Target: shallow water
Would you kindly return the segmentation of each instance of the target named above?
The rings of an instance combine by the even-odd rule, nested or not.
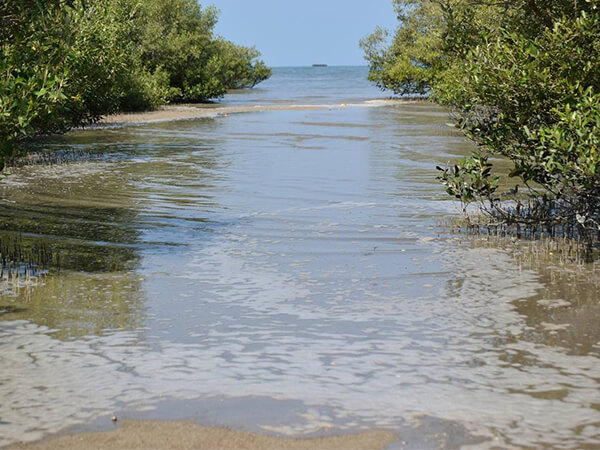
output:
[[[440,222],[459,211],[436,181],[435,166],[473,150],[463,137],[447,126],[447,112],[429,104],[391,104],[363,101],[380,95],[355,76],[365,69],[338,72],[325,90],[323,70],[299,69],[300,88],[287,68],[262,86],[263,92],[235,93],[223,102],[310,104],[319,94],[323,109],[262,111],[178,122],[74,132],[41,145],[45,148],[86,150],[102,156],[91,161],[57,166],[22,167],[1,183],[0,229],[50,241],[62,254],[61,272],[50,274],[43,283],[0,296],[0,444],[34,439],[67,429],[107,429],[112,412],[141,418],[192,419],[206,425],[224,425],[296,435],[385,427],[400,434],[400,445],[416,448],[518,446],[579,448],[600,446],[600,344],[598,291],[593,267],[579,269],[587,276],[570,277],[548,267],[532,268],[519,264],[509,252],[448,234]]]

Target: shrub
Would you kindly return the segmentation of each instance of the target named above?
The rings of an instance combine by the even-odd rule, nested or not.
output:
[[[163,69],[159,67],[152,74],[147,70],[140,68],[130,72],[127,80],[130,84],[125,87],[124,94],[120,101],[120,109],[126,111],[138,111],[153,110],[168,103],[171,99],[179,94],[178,90],[170,87],[169,82],[169,74]]]
[[[258,59],[259,53],[253,48],[241,47],[213,36],[218,12],[213,8],[201,8],[195,0],[159,0],[148,2],[132,0],[0,0],[0,171],[6,156],[10,156],[22,140],[33,135],[66,131],[70,128],[97,121],[104,115],[119,111],[153,109],[170,101],[202,101],[221,96],[230,88],[251,87],[270,76],[270,70]]]
[[[450,194],[465,202],[480,201],[484,210],[501,223],[522,225],[584,239],[590,248],[600,234],[600,182],[597,155],[600,136],[600,5],[599,0],[573,1],[517,0],[510,2],[447,0],[396,0],[401,22],[392,45],[385,47],[381,30],[362,42],[371,63],[371,76],[380,86],[393,89],[399,93],[430,93],[432,99],[451,107],[459,125],[480,147],[478,153],[441,170],[440,179]],[[503,183],[493,172],[490,156],[507,159],[514,165],[507,175],[517,181]],[[501,190],[499,186],[511,186],[515,187]]]

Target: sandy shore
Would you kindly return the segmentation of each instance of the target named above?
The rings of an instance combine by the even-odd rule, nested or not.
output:
[[[340,104],[287,104],[275,105],[271,104],[259,105],[236,106],[214,103],[186,105],[170,105],[164,106],[157,110],[137,113],[122,113],[103,117],[99,122],[90,128],[130,125],[181,120],[186,120],[204,117],[226,116],[230,114],[261,111],[306,110],[335,109],[344,108],[348,106],[359,106],[368,107],[402,103],[407,104],[420,103],[424,100],[404,99],[376,99],[354,105]]]
[[[98,123],[89,128],[129,125],[192,119],[206,117],[225,116],[231,114],[258,111],[291,110],[312,110],[329,108],[333,105],[264,105],[242,106],[230,106],[219,104],[203,104],[190,106],[176,105],[165,106],[157,110],[137,113],[122,113],[103,117]]]
[[[104,449],[108,450],[123,449],[154,449],[245,450],[263,449],[268,450],[354,450],[381,449],[398,439],[396,435],[385,431],[372,431],[359,434],[351,434],[328,437],[303,439],[280,438],[222,428],[203,427],[189,422],[179,422],[125,421],[114,431],[61,436],[29,444],[20,444],[9,447],[11,449],[27,450]]]

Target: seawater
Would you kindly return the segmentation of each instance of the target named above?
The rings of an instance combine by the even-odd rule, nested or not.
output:
[[[548,267],[536,268],[521,265],[509,251],[449,233],[443,221],[461,211],[437,183],[435,166],[470,153],[474,147],[448,124],[448,112],[428,103],[386,102],[388,95],[368,84],[366,67],[275,68],[272,79],[252,90],[230,93],[217,105],[253,105],[256,111],[200,119],[74,132],[36,144],[40,150],[77,150],[96,154],[90,161],[15,169],[0,185],[0,230],[46,241],[62,253],[61,272],[51,272],[42,284],[4,291],[0,297],[0,446],[68,430],[109,429],[111,415],[158,419],[191,419],[200,423],[299,436],[385,428],[399,433],[398,447],[423,448],[518,446],[572,448],[600,446],[600,355],[598,290],[595,284]],[[594,266],[579,269],[594,277]]]
[[[363,103],[370,100],[390,97],[392,93],[387,91],[382,91],[367,80],[368,74],[368,66],[341,66],[339,67],[281,67],[273,69],[273,76],[269,79],[249,90],[232,91],[225,98],[223,102],[234,105],[256,104],[261,105],[289,105],[294,104],[303,105],[353,103]]]

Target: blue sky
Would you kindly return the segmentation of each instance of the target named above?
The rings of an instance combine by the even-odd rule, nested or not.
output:
[[[379,25],[393,30],[397,23],[391,0],[209,0],[200,2],[203,6],[213,4],[221,11],[219,22],[216,27],[216,33],[238,44],[247,45],[255,45],[262,53],[262,57],[269,66],[298,66],[325,63],[331,65],[366,65],[357,42]]]

